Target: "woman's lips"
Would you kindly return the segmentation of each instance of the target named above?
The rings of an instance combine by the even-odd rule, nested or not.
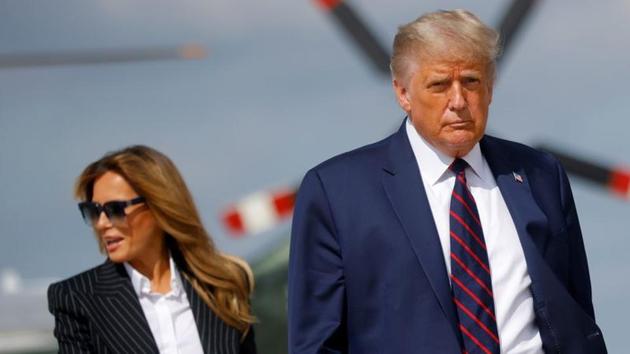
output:
[[[115,251],[121,244],[124,239],[123,237],[109,237],[104,239],[105,244],[107,252],[110,253]]]

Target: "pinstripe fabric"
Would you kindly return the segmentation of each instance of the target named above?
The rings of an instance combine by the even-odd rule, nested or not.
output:
[[[130,280],[123,266],[108,261],[101,265],[63,281],[51,285],[48,290],[49,311],[55,316],[54,336],[58,339],[60,353],[158,353],[158,349]],[[249,333],[244,342],[240,342],[241,333],[227,325],[210,310],[196,293],[189,282],[182,278],[199,333],[204,352],[208,354],[256,354],[253,331]]]

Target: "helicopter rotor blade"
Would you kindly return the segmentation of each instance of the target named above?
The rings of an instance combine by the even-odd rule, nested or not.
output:
[[[497,59],[499,66],[503,60],[502,60],[512,46],[519,31],[522,29],[523,25],[531,13],[534,6],[538,1],[536,0],[513,0],[502,18],[497,30],[499,31],[502,45],[502,53]]]
[[[607,189],[612,193],[622,198],[630,200],[630,170],[625,170],[621,168],[612,168],[576,157],[570,154],[551,147],[547,145],[539,145],[538,148],[552,154],[558,158],[568,173],[587,181]]]
[[[367,57],[375,70],[381,74],[385,75],[389,75],[389,52],[376,38],[366,23],[347,2],[340,0],[316,0],[320,7],[332,14],[336,21],[346,33]],[[498,28],[501,35],[502,47],[502,53],[498,59],[499,65],[511,47],[519,31],[531,13],[538,0],[515,0],[510,5],[503,16]]]
[[[383,45],[379,42],[365,22],[349,4],[341,0],[315,0],[320,6],[323,9],[334,16],[335,21],[352,40],[369,60],[374,70],[384,76],[389,77],[390,73],[389,65],[390,59],[390,55]]]
[[[167,60],[198,60],[206,57],[206,51],[202,46],[195,44],[189,44],[177,47],[132,49],[119,49],[49,53],[15,54],[0,54],[0,69],[52,66],[87,65],[132,62]]]

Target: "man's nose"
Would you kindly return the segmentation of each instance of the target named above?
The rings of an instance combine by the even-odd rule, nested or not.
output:
[[[461,111],[466,107],[467,103],[461,86],[458,82],[454,82],[450,90],[449,95],[450,93],[449,102],[449,110],[454,111]]]

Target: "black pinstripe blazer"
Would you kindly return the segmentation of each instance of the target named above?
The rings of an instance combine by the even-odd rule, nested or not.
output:
[[[103,264],[63,281],[50,285],[48,292],[49,311],[55,316],[55,325],[54,334],[58,340],[60,353],[159,353],[157,346],[136,294],[124,266],[108,260]],[[256,354],[254,339],[253,328],[248,334],[244,341],[240,341],[241,333],[226,324],[212,312],[197,294],[190,283],[182,277],[186,293],[195,319],[204,353],[209,354]]]

